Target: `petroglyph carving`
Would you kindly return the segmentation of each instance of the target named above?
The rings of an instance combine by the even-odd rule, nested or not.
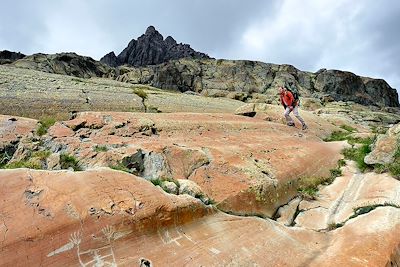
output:
[[[79,231],[71,234],[69,240],[70,242],[48,254],[47,257],[51,257],[58,254],[65,252],[74,248],[76,248],[76,252],[77,256],[80,266],[85,267],[91,266],[92,267],[116,267],[117,265],[112,243],[116,239],[114,238],[115,230],[112,226],[105,226],[101,231],[104,236],[105,244],[101,246],[87,249],[88,250],[82,250],[81,245],[83,241],[82,233]]]

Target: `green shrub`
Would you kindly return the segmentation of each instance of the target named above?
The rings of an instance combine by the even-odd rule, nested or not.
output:
[[[352,132],[356,132],[358,131],[354,128],[350,126],[346,125],[341,125],[340,128],[349,132],[354,133]]]
[[[303,198],[311,200],[315,200],[318,194],[318,188],[313,186],[309,186],[311,187],[300,187],[298,190],[298,192]]]
[[[398,144],[397,149],[394,155],[395,161],[400,161],[400,144]]]
[[[56,120],[53,118],[45,118],[39,121],[39,126],[37,130],[37,134],[40,136],[41,136],[45,135],[50,127],[55,124]]]
[[[152,185],[159,186],[161,187],[163,180],[159,179],[151,179],[153,180],[149,180],[154,184]]]
[[[67,154],[64,153],[60,155],[60,163],[61,169],[67,169],[71,168],[75,171],[80,171],[82,170],[79,164],[79,160],[74,157],[74,156]]]
[[[400,178],[400,162],[393,162],[395,163],[388,164],[388,169],[389,171],[394,177],[399,178]]]
[[[335,168],[337,169],[332,169],[330,170],[331,176],[333,179],[337,177],[338,177],[342,176],[342,172],[340,168]]]
[[[51,151],[47,150],[44,150],[40,151],[36,151],[32,153],[32,157],[37,158],[41,160],[45,160],[51,155]]]
[[[346,161],[344,159],[340,159],[339,161],[338,159],[338,167],[340,168],[344,166],[346,166]]]
[[[354,128],[347,126],[341,126],[341,128],[345,128],[347,132],[340,131],[336,131],[332,132],[331,136],[324,139],[322,140],[326,142],[338,141],[342,141],[347,140],[349,144],[353,144],[351,145],[358,144],[372,144],[376,137],[372,138],[368,138],[352,137],[351,135],[355,130]],[[353,132],[349,130],[354,129]]]
[[[385,134],[387,132],[387,128],[374,126],[371,126],[371,129],[372,133],[377,134]]]
[[[304,198],[312,200],[315,199],[318,193],[318,189],[319,185],[328,185],[332,183],[337,177],[342,176],[342,172],[340,168],[344,161],[345,160],[339,160],[338,163],[338,167],[330,170],[330,176],[326,178],[320,177],[306,177],[302,178],[299,180],[299,184],[298,193]]]
[[[21,168],[38,169],[42,169],[42,166],[37,162],[33,162],[28,160],[24,160],[20,161],[14,162],[8,164],[2,167],[5,169],[14,169]]]
[[[343,150],[343,154],[345,157],[347,159],[355,161],[357,166],[360,170],[360,171],[364,172],[372,166],[367,165],[364,161],[365,156],[371,152],[370,143],[371,145],[372,141],[371,139],[370,141],[357,148],[354,147],[345,149]]]
[[[374,164],[373,167],[374,168],[374,172],[375,172],[379,174],[383,173],[388,171],[388,167],[384,164]]]
[[[376,137],[372,137],[374,138],[350,138],[348,139],[349,143],[354,145],[355,144],[360,144],[371,145],[374,141]]]
[[[131,173],[131,170],[125,166],[125,165],[120,162],[117,162],[119,163],[113,165],[109,165],[109,169],[110,168],[114,170],[122,171],[124,172]]]
[[[322,139],[326,142],[339,141],[343,141],[348,139],[349,133],[347,132],[339,131],[336,131],[332,132],[331,136],[324,139]]]
[[[108,150],[109,149],[105,146],[101,146],[97,145],[92,149],[96,152],[107,152]]]
[[[143,99],[141,100],[147,99],[148,95],[143,89],[139,88],[134,88],[133,91],[133,93],[137,95],[141,98]]]

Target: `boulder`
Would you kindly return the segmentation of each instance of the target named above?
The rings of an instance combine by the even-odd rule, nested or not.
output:
[[[296,213],[298,212],[298,207],[301,201],[301,197],[296,197],[285,205],[279,208],[275,217],[277,217],[276,221],[287,226],[291,226],[293,223],[293,221],[297,215]]]
[[[161,185],[162,189],[168,193],[177,195],[179,194],[179,190],[177,184],[173,182],[167,181],[163,181]]]
[[[255,104],[254,103],[250,103],[242,106],[237,109],[236,108],[235,115],[240,115],[244,116],[253,117],[256,115],[255,106]]]
[[[388,164],[393,163],[394,159],[395,159],[395,155],[398,150],[400,146],[400,124],[397,124],[388,130],[386,134],[380,134],[377,138],[375,142],[372,147],[372,151],[364,159],[365,163],[370,164]]]
[[[199,186],[194,182],[190,180],[184,179],[178,179],[179,187],[179,193],[180,195],[185,194],[192,196],[192,197],[200,199],[202,202],[208,204],[209,200],[209,199],[206,194],[204,194],[200,186]]]

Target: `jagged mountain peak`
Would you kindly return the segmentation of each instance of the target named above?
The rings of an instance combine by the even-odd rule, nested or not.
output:
[[[158,33],[158,32],[155,28],[154,26],[149,26],[146,30],[145,34],[148,35],[149,35],[156,32]]]
[[[208,55],[194,50],[187,44],[177,43],[173,37],[169,36],[164,40],[163,36],[158,32],[154,26],[149,26],[146,30],[144,34],[140,36],[137,40],[134,39],[130,41],[127,47],[116,57],[114,52],[111,52],[104,56],[100,61],[110,66],[114,67],[122,65],[141,66],[153,65],[163,63],[173,59],[188,58],[210,58]]]

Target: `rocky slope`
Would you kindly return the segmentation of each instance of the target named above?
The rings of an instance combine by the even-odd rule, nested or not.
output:
[[[323,143],[320,138],[339,128],[310,113],[307,118],[312,128],[306,132],[284,126],[275,119],[274,106],[266,106],[264,116],[268,116],[268,122],[259,118],[261,111],[253,118],[223,114],[207,114],[79,113],[75,119],[56,123],[41,137],[36,134],[37,121],[18,117],[1,116],[0,123],[1,154],[8,150],[7,165],[24,161],[32,167],[39,164],[46,170],[21,169],[17,170],[0,170],[0,193],[5,201],[0,202],[1,265],[34,266],[106,265],[115,266],[367,266],[397,266],[400,262],[400,235],[400,182],[388,174],[360,173],[351,161],[341,169],[343,173],[329,185],[320,187],[315,200],[296,198],[299,177],[318,177],[326,175],[340,156],[341,143]],[[59,156],[66,153],[77,159],[78,166],[86,171],[73,171],[75,164],[69,157],[70,170],[58,170],[66,161]],[[104,166],[117,166],[118,161],[126,172],[112,170]],[[258,214],[265,218],[248,216]],[[234,216],[225,212],[243,215]]]
[[[105,110],[109,111],[176,112],[225,112],[232,113],[244,102],[228,99],[215,99],[186,94],[179,94],[146,86],[136,86],[102,78],[94,78],[86,79],[48,73],[32,70],[2,65],[0,69],[0,114],[6,114],[18,116],[25,116],[35,118],[51,117],[61,119],[68,119],[70,114],[79,111],[98,111]]]
[[[138,67],[139,66],[143,66],[159,64],[165,62],[176,59],[185,58],[210,58],[206,54],[195,51],[187,44],[177,43],[170,35],[164,40],[163,36],[152,26],[149,26],[144,34],[136,40],[135,39],[131,40],[126,48],[117,56],[112,51],[99,60],[100,61],[113,67],[119,66],[125,64]]]
[[[303,97],[311,97],[325,101],[351,101],[364,105],[372,105],[382,107],[399,107],[399,103],[397,91],[389,86],[384,80],[361,77],[349,72],[334,70],[321,70],[315,73],[301,71],[290,65],[280,65],[250,61],[220,60],[202,60],[182,59],[158,65],[126,70],[116,80],[137,84],[148,84],[158,88],[173,89],[181,91],[195,91],[207,96],[227,96],[244,99],[253,98],[271,102],[273,98],[276,98],[277,88],[287,81],[293,81],[299,89]]]
[[[170,61],[161,64],[135,68],[127,66],[122,66],[114,68],[90,58],[77,55],[73,53],[63,53],[51,55],[37,54],[20,59],[11,64],[15,67],[51,73],[74,76],[82,78],[99,77],[115,79],[119,81],[134,84],[148,85],[162,89],[184,92],[188,91],[210,97],[224,97],[249,102],[276,103],[277,88],[288,81],[294,82],[299,89],[303,98],[311,98],[323,104],[335,101],[353,102],[368,106],[373,106],[381,108],[394,107],[398,111],[399,103],[397,91],[389,86],[384,80],[361,77],[349,72],[334,70],[321,70],[315,73],[301,71],[290,65],[280,65],[250,61],[221,60],[205,59],[205,57],[190,56],[179,60],[171,60],[179,57],[175,53],[169,54],[161,48],[157,49],[160,54],[152,52],[153,42],[164,42],[162,37],[154,37],[160,33],[150,30],[136,41],[141,48],[131,45],[117,57],[111,52],[103,61],[110,65],[119,65],[110,63],[113,59],[124,58],[133,58],[142,62],[147,62],[147,57],[163,58],[167,54]],[[171,38],[167,38],[168,43],[171,43]]]

